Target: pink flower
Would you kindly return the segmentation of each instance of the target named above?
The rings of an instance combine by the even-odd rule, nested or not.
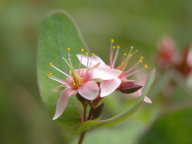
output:
[[[126,53],[124,53],[122,58],[121,61],[121,62],[117,68],[115,68],[116,61],[118,57],[120,46],[116,46],[114,45],[114,41],[112,38],[111,42],[110,55],[109,62],[110,64],[108,65],[100,58],[98,56],[94,56],[94,58],[92,62],[92,66],[94,65],[98,65],[98,67],[94,70],[98,73],[94,73],[97,75],[102,75],[102,80],[100,84],[101,93],[100,94],[101,97],[104,97],[111,94],[113,92],[118,89],[119,90],[121,89],[121,85],[128,80],[127,79],[127,78],[143,70],[148,68],[148,67],[145,63],[144,67],[139,69],[140,70],[132,71],[140,64],[138,63],[143,63],[143,57],[140,57],[140,58],[137,63],[134,64],[134,65],[127,69],[127,67],[128,63],[131,58],[137,51],[133,51],[133,47],[132,46],[128,54]],[[117,71],[118,70],[122,72],[120,73],[116,77],[109,79],[105,79],[106,75],[102,72],[103,70],[113,73],[113,71]],[[86,65],[91,57],[90,56],[86,56],[79,54],[77,56],[78,58],[84,66],[88,66]],[[138,90],[139,87],[136,88],[132,86],[135,86],[134,83],[131,83],[128,88],[128,90],[131,86],[133,89]]]
[[[177,53],[175,44],[171,37],[166,36],[166,37],[163,38],[158,45],[158,49],[157,60],[158,65],[159,65],[163,68],[165,69],[171,66],[172,66],[177,63],[178,59],[178,55]]]
[[[122,72],[118,70],[108,71],[109,70],[104,68],[100,69],[97,69],[98,65],[95,61],[94,58],[94,53],[90,58],[87,63],[87,68],[85,69],[81,69],[80,70],[81,64],[79,65],[79,69],[75,70],[72,64],[71,59],[70,53],[69,54],[69,59],[67,60],[64,58],[65,61],[68,65],[71,71],[70,75],[67,74],[63,71],[55,66],[51,63],[49,65],[66,76],[66,80],[62,80],[57,78],[50,73],[47,76],[51,79],[56,81],[61,84],[59,87],[65,87],[65,88],[58,99],[56,109],[55,116],[54,114],[53,120],[54,120],[61,116],[65,109],[67,104],[70,97],[77,94],[78,93],[84,98],[88,100],[92,100],[96,99],[99,94],[99,88],[98,84],[99,80],[105,80],[112,79],[118,76],[118,75]],[[71,48],[67,48],[69,53]],[[84,49],[81,50],[84,51]]]
[[[182,75],[186,77],[190,75],[192,71],[192,46],[187,46],[189,47],[185,48],[181,54],[179,63],[177,63],[176,68]]]

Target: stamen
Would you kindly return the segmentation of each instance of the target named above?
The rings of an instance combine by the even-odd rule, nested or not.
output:
[[[133,53],[133,47],[132,45],[128,54],[125,54],[125,56],[126,56],[118,67],[118,69],[124,71],[124,69],[126,69],[128,63],[132,56],[137,52],[139,51],[135,50]]]
[[[112,37],[111,42],[112,43],[116,42],[115,41]]]
[[[64,72],[60,69],[55,66],[51,63],[49,63],[49,66],[53,67],[55,69],[61,73],[68,77],[71,77],[69,75]]]
[[[84,52],[84,49],[81,49],[81,56],[80,60],[79,69],[78,71],[80,72],[81,65],[83,52]]]
[[[143,60],[140,59],[139,62],[142,63],[143,63]]]
[[[91,57],[92,55],[89,67],[89,70],[91,68],[93,56],[96,54],[92,53],[91,52]]]
[[[120,46],[118,45],[117,44],[116,49],[117,47],[114,59],[112,64],[112,68],[113,68],[117,59],[119,52]]]
[[[135,50],[132,54],[131,52],[131,56],[135,55],[138,51],[139,50]]]
[[[117,47],[113,46],[113,43],[116,41],[113,39],[111,39],[110,52],[110,57],[109,62],[110,60],[109,64],[110,62],[110,66],[112,69],[113,57],[113,50]]]
[[[87,57],[87,63],[86,74],[84,75],[87,75],[89,68],[90,62],[89,64],[90,57],[88,56],[89,54],[87,51],[85,54]]]
[[[144,67],[147,71],[148,68],[148,65],[146,64],[145,63]]]
[[[128,54],[129,57],[132,57],[136,52],[137,54],[138,50],[135,50],[133,53],[133,49],[134,47],[132,45]]]
[[[131,67],[122,74],[125,75],[132,71],[133,69],[137,67],[140,62],[140,60]]]
[[[117,45],[117,49],[121,48],[119,47],[121,46]]]
[[[87,57],[89,55],[87,51],[85,54]]]
[[[71,59],[71,57],[70,53],[71,49],[69,48],[67,48],[68,54],[68,59],[69,62],[67,62],[68,61],[66,60],[64,59],[66,62],[67,64],[68,63],[68,65],[71,70],[74,70]]]
[[[67,48],[67,50],[69,53],[71,49],[69,48]]]
[[[85,54],[87,57],[87,67],[89,67],[89,55],[88,57],[89,53],[87,51]]]
[[[67,48],[68,54],[68,58],[70,64],[71,62],[71,53],[70,55],[71,48]]]
[[[71,70],[71,74],[73,78],[76,83],[81,83],[83,80],[79,74],[77,74],[79,73],[75,71],[72,63],[70,53],[69,54],[70,49],[68,47],[67,51],[68,49],[69,61],[69,67]],[[64,58],[64,60],[65,60],[65,59]]]
[[[142,56],[139,57],[141,58],[139,59],[144,60],[144,57]]]
[[[95,55],[96,54],[92,53],[91,54],[90,60],[91,58],[90,63],[87,68],[86,75],[87,75],[89,70],[90,70],[92,63],[93,58]]]
[[[122,63],[127,55],[127,53],[123,53],[123,58],[122,56],[121,63]]]
[[[131,55],[134,47],[132,45],[128,54],[129,55]]]
[[[125,76],[126,78],[131,76],[135,74],[144,70],[144,68],[140,68],[140,69],[128,74]]]
[[[74,82],[72,82],[72,86],[76,86],[78,85]]]
[[[49,73],[45,76],[50,77],[52,76],[52,73]]]
[[[69,63],[65,57],[62,57],[62,58],[66,63],[69,67],[70,67]]]
[[[62,84],[67,87],[68,87],[68,84],[64,81],[59,79],[52,75],[54,74],[50,73],[46,75],[48,76],[47,77]]]

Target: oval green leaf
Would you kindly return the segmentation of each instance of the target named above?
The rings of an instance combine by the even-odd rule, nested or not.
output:
[[[65,12],[61,11],[56,11],[49,14],[43,21],[41,25],[39,42],[38,47],[38,59],[37,64],[38,82],[41,96],[43,101],[46,105],[51,116],[50,119],[52,118],[55,112],[56,105],[57,99],[60,93],[54,93],[50,91],[60,84],[48,78],[47,79],[46,74],[50,72],[55,76],[61,79],[65,79],[65,76],[48,66],[50,62],[59,68],[69,74],[69,69],[67,65],[62,58],[68,56],[67,48],[71,48],[71,52],[70,52],[75,69],[78,68],[79,63],[75,55],[81,51],[79,50],[86,47],[72,19]],[[75,104],[74,103],[74,97],[70,99],[66,109],[64,113],[57,121],[61,125],[63,129],[70,131],[74,131],[74,130],[80,123],[80,118],[79,113]]]

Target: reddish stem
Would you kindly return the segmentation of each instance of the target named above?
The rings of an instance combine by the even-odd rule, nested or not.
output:
[[[93,119],[92,118],[93,112],[95,108],[102,98],[100,97],[99,97],[96,99],[91,103],[92,102],[89,103],[90,107],[90,109],[88,117],[86,119],[87,111],[87,103],[83,103],[84,112],[83,113],[83,119],[84,123],[85,121]],[[86,133],[86,131],[83,131],[80,136],[78,143],[78,144],[82,144]]]
[[[84,110],[83,117],[83,121],[84,121],[88,120],[86,118],[87,108],[87,104],[85,102],[83,105]]]

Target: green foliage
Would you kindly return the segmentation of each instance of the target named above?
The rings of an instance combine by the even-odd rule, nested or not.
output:
[[[96,129],[98,130],[88,132],[86,136],[83,144],[120,144],[134,144],[138,138],[138,137],[142,132],[145,128],[146,125],[142,123],[135,119],[129,119],[128,122],[120,124],[118,127],[116,126],[112,128]],[[76,138],[73,142],[72,140],[72,144],[77,144],[77,140]]]
[[[189,108],[185,108],[171,112],[168,113],[156,120],[149,130],[146,132],[140,140],[139,143],[142,144],[161,144],[159,143],[168,144],[191,144],[192,142],[191,136],[192,128],[192,123],[191,125],[192,117],[192,109],[191,107]]]
[[[51,71],[54,75],[60,77],[58,78],[64,79],[65,77],[57,72],[51,69],[48,65],[50,62],[54,64],[64,71],[69,73],[69,69],[67,65],[61,57],[67,57],[68,53],[66,49],[69,47],[71,48],[71,52],[72,60],[74,67],[78,68],[78,61],[76,58],[76,54],[79,53],[81,48],[85,48],[84,44],[81,39],[79,33],[72,20],[65,12],[61,11],[57,11],[50,14],[45,19],[42,23],[41,26],[40,36],[38,48],[38,79],[40,91],[42,98],[48,109],[50,113],[51,117],[53,117],[55,111],[57,99],[60,93],[54,93],[49,91],[59,85],[58,83],[47,78],[45,75]],[[69,103],[65,112],[57,121],[62,125],[62,128],[72,131],[80,124],[80,119],[78,111],[73,99],[70,99]]]

